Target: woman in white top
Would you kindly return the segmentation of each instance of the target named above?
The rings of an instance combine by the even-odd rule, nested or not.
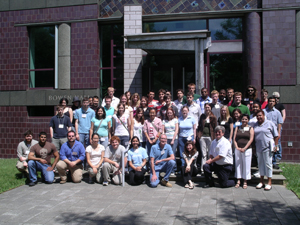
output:
[[[171,145],[174,155],[175,156],[176,156],[178,143],[178,120],[179,119],[175,118],[175,113],[173,109],[172,108],[168,108],[166,114],[167,114],[166,119],[167,120],[163,120],[162,124],[162,128],[163,134],[166,134],[167,138],[167,143]],[[174,171],[178,170],[177,169],[177,166],[175,163]]]
[[[130,118],[128,114],[125,114],[125,105],[121,103],[119,103],[117,107],[117,114],[113,115],[112,119],[113,123],[113,131],[114,135],[120,138],[120,144],[127,148],[127,147],[129,143],[131,131],[131,122]]]
[[[138,93],[133,93],[135,94],[132,94],[130,102],[130,104],[133,110],[133,116],[135,116],[137,108],[140,107],[140,97]]]
[[[94,182],[94,178],[96,175],[96,181],[99,183],[103,182],[102,181],[102,165],[104,157],[105,149],[103,145],[99,144],[99,135],[96,133],[94,133],[91,138],[92,142],[86,149],[86,158],[88,165],[89,180],[89,184],[93,184]]]
[[[143,132],[144,122],[144,112],[142,108],[137,108],[132,125],[134,127],[131,130],[131,137],[135,137],[134,136],[138,137],[140,144],[144,149],[146,145],[146,138]]]
[[[120,99],[120,103],[124,104],[125,108],[125,109],[124,113],[129,115],[130,117],[131,122],[133,119],[133,110],[131,106],[129,104],[129,100],[127,100],[127,98],[125,94],[121,95]]]

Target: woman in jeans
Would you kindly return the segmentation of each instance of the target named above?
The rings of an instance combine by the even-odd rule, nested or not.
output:
[[[106,148],[110,139],[111,135],[111,119],[106,117],[106,113],[103,107],[101,106],[96,109],[96,114],[94,118],[93,117],[91,121],[90,136],[90,143],[92,143],[92,135],[93,133],[97,133],[99,136],[99,143],[105,147]]]
[[[166,133],[167,139],[167,143],[171,145],[174,156],[176,156],[176,152],[178,144],[178,120],[179,119],[175,118],[175,113],[173,109],[172,108],[168,108],[166,114],[166,118],[162,123],[162,130],[165,135]],[[175,163],[174,171],[178,170],[177,169],[177,167]]]
[[[185,161],[183,157],[184,148],[185,144],[188,141],[192,141],[195,145],[196,139],[195,141],[197,124],[193,116],[189,116],[188,113],[189,113],[189,109],[188,106],[183,106],[181,110],[181,117],[179,117],[178,122],[179,131],[178,136],[178,143],[180,156],[181,162],[181,166],[183,166],[185,165]]]
[[[121,143],[126,149],[129,143],[131,130],[131,123],[130,116],[127,114],[125,114],[125,105],[121,103],[119,103],[117,107],[117,114],[113,115],[113,120],[112,118],[113,124],[113,128],[114,136],[115,136],[119,137],[120,141],[120,145]]]
[[[205,109],[205,113],[203,113],[200,117],[198,128],[198,136],[201,149],[202,153],[202,157],[201,170],[203,173],[203,165],[205,164],[209,157],[209,152],[211,144],[211,143],[215,138],[215,134],[214,130],[217,125],[217,120],[211,110],[212,110],[210,103],[205,103],[204,107]]]

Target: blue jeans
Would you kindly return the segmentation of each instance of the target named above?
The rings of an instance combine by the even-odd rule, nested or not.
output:
[[[106,149],[106,148],[108,145],[108,137],[103,137],[101,138],[100,138],[99,143],[99,144],[103,145],[105,149]],[[101,141],[101,139],[102,139],[104,138],[104,141]]]
[[[278,141],[279,151],[278,151],[274,153],[273,154],[272,163],[273,165],[276,164],[276,161],[280,161],[282,157],[282,148],[281,141],[281,137],[278,139]],[[281,136],[282,130],[281,128],[280,135]]]
[[[179,136],[178,138],[179,154],[180,152],[181,165],[182,167],[185,166],[185,161],[183,157],[184,147],[188,137],[183,137]],[[192,142],[194,139],[194,135],[192,135],[191,137],[192,139],[191,138]]]
[[[175,139],[173,145],[170,144],[172,140],[173,139],[167,139],[167,143],[171,145],[173,153],[174,153],[175,161],[176,162],[176,156],[178,143],[178,139]],[[174,170],[172,172],[178,171],[177,170],[177,162],[176,164],[175,162]]]
[[[157,178],[154,182],[151,181],[153,174],[152,175],[152,170],[151,168],[150,175],[150,186],[153,187],[157,187],[157,186],[159,183],[160,182],[159,177],[159,173],[161,172],[165,172],[165,175],[163,179],[166,181],[170,180],[169,179],[169,177],[176,163],[174,160],[170,160],[165,162],[163,167],[159,171],[155,171]]]
[[[49,184],[53,183],[54,177],[54,173],[51,169],[51,171],[47,171],[47,168],[51,166],[47,164],[43,164],[37,161],[31,160],[29,160],[28,165],[29,176],[30,182],[36,182],[37,180],[37,171],[41,171],[43,176],[45,180],[45,183],[49,183]]]
[[[120,139],[120,144],[125,147],[125,150],[129,144],[129,136],[118,136]]]
[[[90,144],[89,134],[79,133],[80,141],[83,145],[85,147],[89,146]]]

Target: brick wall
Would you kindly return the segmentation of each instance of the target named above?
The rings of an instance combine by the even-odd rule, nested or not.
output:
[[[97,21],[92,21],[90,22],[72,23],[71,26],[71,89],[99,88],[100,81],[99,80],[100,46]]]
[[[38,136],[39,132],[43,131],[47,132],[49,138],[50,136],[49,129],[49,125],[50,117],[41,117],[29,118],[28,116],[26,107],[22,106],[23,107],[0,107],[0,117],[2,120],[0,127],[0,138],[1,142],[0,153],[0,158],[17,158],[16,151],[19,142],[25,139],[24,138],[23,134],[26,130],[30,129],[34,134],[34,139],[38,141]]]
[[[298,7],[299,5],[299,0],[262,0],[262,6],[263,8],[267,8],[284,7],[289,7],[293,6]]]
[[[283,156],[282,160],[284,161],[295,162],[300,162],[300,139],[299,141],[300,134],[300,121],[299,117],[300,113],[300,104],[284,104],[284,105],[286,109],[286,118],[285,122],[283,126],[282,137]],[[293,147],[288,147],[287,144],[288,140],[293,142]]]
[[[296,41],[295,37],[296,33],[296,16],[294,10],[284,10],[282,11],[273,11],[263,12],[263,23],[262,27],[263,31],[263,53],[264,51],[263,60],[264,66],[263,70],[264,74],[264,85],[296,85]]]
[[[41,9],[17,11],[0,12],[0,91],[23,90],[27,90],[29,82],[29,74],[28,70],[29,66],[29,42],[28,38],[27,27],[15,27],[14,24],[62,21],[78,19],[87,19],[98,18],[98,5],[93,5],[66,7]],[[80,23],[76,25],[72,24],[76,31],[72,31],[72,36],[71,38],[78,41],[78,43],[73,45],[82,50],[84,55],[88,52],[87,57],[74,57],[72,62],[75,66],[75,68],[71,68],[71,78],[79,75],[76,72],[76,65],[84,65],[88,73],[87,75],[88,79],[79,80],[77,81],[73,79],[76,84],[72,84],[72,87],[77,88],[88,85],[86,83],[92,84],[91,88],[95,88],[97,80],[99,68],[99,57],[99,46],[97,22],[87,22],[86,24]],[[90,43],[86,43],[86,41],[91,41]],[[90,73],[93,69],[93,74]]]

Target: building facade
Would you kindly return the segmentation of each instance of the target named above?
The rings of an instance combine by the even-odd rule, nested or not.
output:
[[[0,106],[1,128],[0,139],[2,143],[0,150],[0,158],[16,157],[16,148],[25,130],[30,129],[35,133],[35,140],[40,131],[49,131],[49,121],[60,98],[67,97],[70,103],[75,95],[80,98],[97,95],[103,97],[108,86],[116,87],[116,97],[129,90],[146,96],[148,89],[157,90],[161,88],[169,89],[174,96],[176,88],[187,89],[187,83],[196,83],[198,92],[204,86],[211,90],[231,87],[242,92],[248,84],[252,84],[259,90],[266,88],[271,95],[273,91],[279,91],[281,95],[280,102],[286,106],[287,118],[283,126],[282,143],[284,161],[300,162],[299,119],[300,111],[299,90],[300,80],[300,3],[296,0],[184,0],[149,1],[139,0],[72,0],[68,1],[40,0],[23,1],[19,0],[1,0],[0,5]]]

